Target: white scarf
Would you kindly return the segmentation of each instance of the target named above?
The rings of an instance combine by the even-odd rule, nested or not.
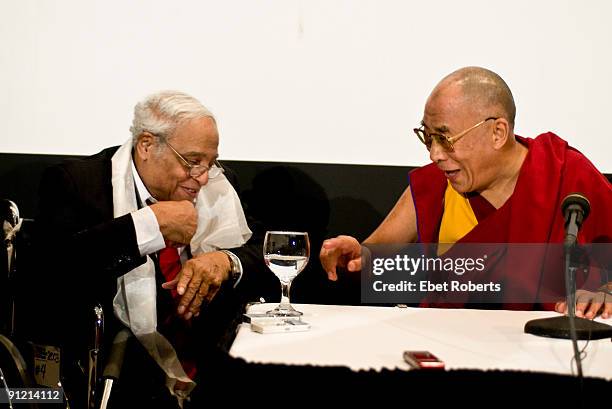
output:
[[[157,331],[155,266],[151,258],[147,257],[146,263],[137,267],[117,279],[118,290],[113,302],[115,315],[128,327],[166,374],[166,385],[172,394],[175,394],[174,388],[177,381],[181,381],[190,385],[182,396],[177,396],[180,404],[196,385],[185,373],[173,347],[167,339]],[[191,241],[191,250],[193,255],[225,248],[232,248],[242,246],[251,236],[238,195],[224,175],[216,177],[200,190],[195,204],[198,215],[197,230]],[[131,168],[132,154],[132,143],[131,138],[119,148],[112,158],[113,213],[115,218],[138,210],[135,185]]]

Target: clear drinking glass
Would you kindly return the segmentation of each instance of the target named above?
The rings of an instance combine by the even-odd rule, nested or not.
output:
[[[265,236],[263,253],[265,262],[268,267],[280,280],[282,291],[281,303],[273,310],[266,312],[270,315],[291,317],[292,316],[301,316],[302,312],[297,311],[291,306],[289,295],[292,280],[304,269],[308,262],[310,253],[310,246],[308,232],[267,231]]]

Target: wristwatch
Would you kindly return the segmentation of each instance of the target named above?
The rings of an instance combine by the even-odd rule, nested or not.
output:
[[[235,254],[228,250],[219,250],[224,253],[228,256],[230,264],[230,269],[229,273],[231,282],[235,284],[238,282],[241,277],[242,273],[242,267],[241,263],[239,259]]]

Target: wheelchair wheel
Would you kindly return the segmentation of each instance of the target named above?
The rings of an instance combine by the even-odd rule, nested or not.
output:
[[[0,368],[3,379],[0,383],[1,389],[12,388],[27,388],[36,387],[29,372],[26,363],[21,354],[13,342],[3,335],[0,334]],[[25,404],[20,403],[18,407],[26,407],[32,409],[39,408],[35,403]]]

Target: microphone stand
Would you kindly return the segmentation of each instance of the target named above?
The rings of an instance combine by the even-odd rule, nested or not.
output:
[[[577,237],[580,227],[589,214],[590,210],[590,204],[587,198],[581,193],[572,193],[564,198],[561,208],[565,221],[566,234],[564,242],[565,266],[564,270],[566,293],[566,300],[568,315],[549,318],[532,320],[526,323],[524,332],[539,336],[567,339],[571,338],[574,342],[574,353],[576,358],[578,371],[581,376],[582,371],[579,354],[576,343],[576,339],[585,340],[592,340],[608,338],[612,338],[612,326],[582,318],[576,318],[576,267],[571,266],[572,254],[576,247]]]
[[[565,273],[566,295],[566,303],[568,310],[568,315],[567,317],[569,322],[570,334],[579,379],[582,381],[583,377],[582,366],[582,359],[580,355],[580,351],[578,350],[576,328],[575,322],[576,318],[575,314],[576,298],[576,279],[575,277],[576,267],[571,266],[571,250],[573,246],[570,247],[566,245],[565,248]]]
[[[583,375],[581,358],[577,343],[578,339],[584,340],[612,338],[612,326],[582,318],[576,318],[576,274],[577,267],[572,265],[572,254],[576,248],[577,236],[580,228],[590,211],[590,204],[587,198],[581,193],[572,193],[565,197],[561,206],[561,210],[564,216],[566,232],[564,244],[564,258],[565,264],[564,273],[566,293],[567,316],[560,316],[543,319],[531,320],[525,324],[524,332],[540,336],[566,339],[571,337],[578,378],[580,382],[580,393],[583,393]]]

